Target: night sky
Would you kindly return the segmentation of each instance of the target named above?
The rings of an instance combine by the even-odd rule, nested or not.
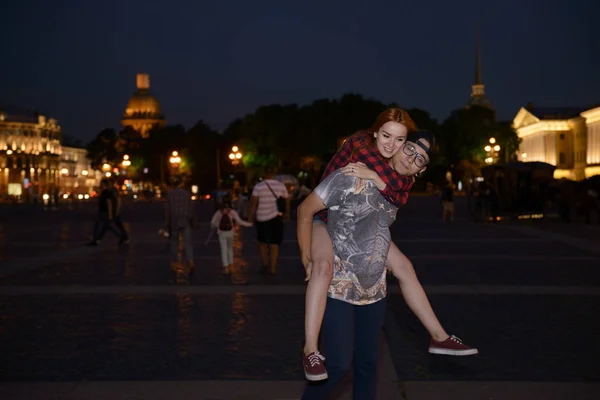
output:
[[[336,98],[346,92],[355,92],[387,102],[426,109],[440,120],[468,100],[474,77],[476,28],[481,25],[483,76],[486,92],[502,119],[512,119],[520,107],[529,101],[546,106],[579,106],[600,103],[600,31],[597,27],[598,8],[592,0],[566,1],[545,0],[463,1],[434,0],[402,1],[274,0],[155,1],[22,0],[2,3],[0,7],[2,47],[0,51],[0,103],[34,109],[58,119],[64,134],[87,141],[105,127],[118,127],[129,97],[135,90],[135,73],[144,71],[150,75],[151,90],[160,102],[169,124],[180,123],[189,128],[200,118],[221,131],[234,119],[254,111],[260,105],[275,103],[306,104],[323,97]]]

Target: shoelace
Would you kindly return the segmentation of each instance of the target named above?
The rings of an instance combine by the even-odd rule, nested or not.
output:
[[[319,365],[324,358],[320,353],[314,353],[308,356],[308,360],[310,363],[312,368],[313,367],[316,365]]]
[[[449,337],[451,338],[450,339],[455,342],[459,344],[463,344],[462,340],[459,338],[453,335]]]

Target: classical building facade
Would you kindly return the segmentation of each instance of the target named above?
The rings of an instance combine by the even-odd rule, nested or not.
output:
[[[36,113],[12,107],[0,107],[0,198],[5,198],[11,193],[21,192],[24,197],[34,193],[39,193],[51,191],[58,185],[60,166],[61,140],[61,129],[56,120]]]
[[[91,167],[90,161],[87,157],[87,150],[83,148],[70,147],[62,146],[60,160],[60,178],[59,182],[61,190],[66,193],[83,194],[90,193],[93,189],[98,187],[101,177],[101,171],[94,171]]]
[[[142,137],[148,137],[149,132],[156,127],[161,127],[165,125],[166,121],[161,111],[159,102],[150,92],[150,83],[148,74],[137,74],[136,80],[137,86],[137,90],[128,101],[122,121],[122,127],[130,127],[140,133]]]
[[[576,108],[539,108],[530,104],[520,109],[513,121],[513,125],[522,141],[519,150],[519,159],[523,161],[539,161],[548,163],[556,166],[555,178],[567,178],[573,180],[582,180],[594,175],[600,175],[600,107]]]

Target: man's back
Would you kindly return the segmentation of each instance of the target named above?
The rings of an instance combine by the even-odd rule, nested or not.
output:
[[[256,213],[256,220],[260,222],[270,220],[277,217],[278,213],[276,201],[278,197],[288,198],[288,194],[287,189],[283,183],[273,179],[265,179],[254,187],[252,194],[252,196],[258,198],[258,205]]]

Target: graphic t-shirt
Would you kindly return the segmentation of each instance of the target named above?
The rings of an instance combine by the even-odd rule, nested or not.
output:
[[[373,182],[343,175],[340,170],[336,170],[317,186],[314,192],[320,197],[329,210],[328,230],[333,244],[334,254],[334,273],[328,292],[329,297],[357,305],[367,305],[378,301],[386,297],[386,271],[385,266],[391,239],[389,227],[395,219],[398,209],[385,200]]]

